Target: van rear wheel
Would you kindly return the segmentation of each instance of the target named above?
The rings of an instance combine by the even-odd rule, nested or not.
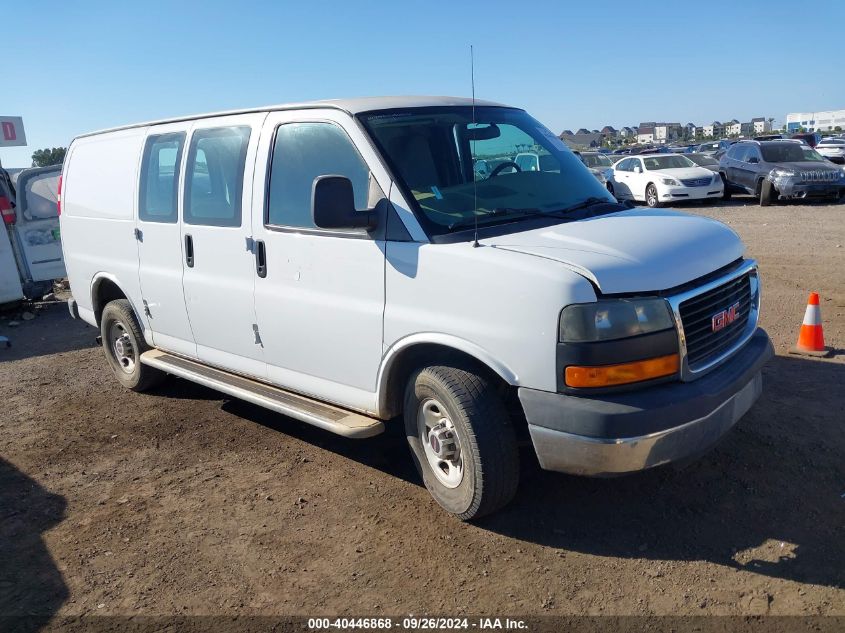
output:
[[[118,380],[126,387],[134,391],[145,391],[157,385],[167,376],[164,372],[140,363],[140,355],[151,348],[145,342],[129,300],[122,299],[109,302],[103,311],[100,323],[102,343],[106,357]]]
[[[448,366],[432,366],[417,371],[410,379],[406,389],[404,405],[404,418],[407,437],[415,464],[429,492],[439,505],[462,520],[472,520],[499,510],[512,500],[517,490],[519,474],[519,458],[515,434],[505,406],[498,394],[493,383],[470,369]]]

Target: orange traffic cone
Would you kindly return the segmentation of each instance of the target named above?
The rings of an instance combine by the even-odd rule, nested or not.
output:
[[[790,353],[814,356],[826,356],[830,353],[830,349],[825,347],[823,331],[819,303],[819,294],[813,291],[809,296],[804,318],[803,322],[800,329],[798,341],[795,347],[789,350]]]

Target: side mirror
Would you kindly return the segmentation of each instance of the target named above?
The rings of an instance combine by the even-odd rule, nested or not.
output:
[[[635,165],[637,166],[634,166],[633,171],[636,173],[642,173],[642,169],[639,165]]]
[[[350,180],[344,176],[334,175],[324,175],[314,179],[312,187],[312,220],[317,227],[325,229],[351,229],[364,228],[369,231],[376,227],[376,216],[372,210],[362,211],[357,211],[355,207],[353,188]]]
[[[759,159],[755,156],[752,156],[751,158],[750,156],[748,162],[751,164],[755,164],[759,163]]]

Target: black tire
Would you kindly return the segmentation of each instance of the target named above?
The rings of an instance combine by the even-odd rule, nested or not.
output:
[[[496,390],[495,385],[471,369],[452,366],[432,366],[419,370],[412,375],[406,388],[403,413],[408,441],[414,461],[427,489],[440,506],[463,521],[475,519],[499,510],[511,501],[517,490],[519,475],[519,458],[516,437],[505,406]],[[441,415],[450,422],[457,437],[462,474],[459,482],[450,487],[442,482],[431,464],[422,440],[425,423],[420,421],[433,406],[435,415]],[[446,411],[437,411],[440,406]]]
[[[606,185],[606,187],[609,193],[615,197],[615,195],[614,188],[612,183],[608,182]]]
[[[770,206],[777,196],[774,186],[767,178],[761,181],[759,188],[759,202],[760,206]]]
[[[720,176],[723,184],[723,191],[722,200],[727,201],[731,200],[732,195],[725,174],[720,172]]]
[[[646,205],[651,208],[658,208],[662,206],[662,204],[659,200],[658,193],[656,187],[653,183],[649,183],[646,188],[645,193],[645,197]]]
[[[139,359],[141,354],[150,349],[144,340],[139,324],[129,301],[125,299],[110,301],[103,310],[100,326],[103,349],[106,357],[119,382],[129,389],[140,392],[145,391],[157,385],[166,377],[165,373],[141,363]],[[117,343],[117,338],[121,338],[121,344]]]

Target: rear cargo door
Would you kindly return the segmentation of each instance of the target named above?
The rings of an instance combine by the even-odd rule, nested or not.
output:
[[[22,271],[26,280],[32,282],[47,281],[64,277],[66,272],[61,249],[57,200],[58,180],[61,173],[61,165],[49,167],[24,170],[17,177],[17,221],[13,228],[26,270]]]

